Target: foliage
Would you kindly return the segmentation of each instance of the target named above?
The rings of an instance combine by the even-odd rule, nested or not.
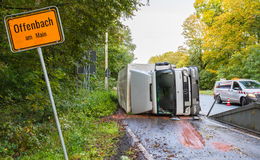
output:
[[[199,67],[200,71],[200,83],[201,89],[212,89],[215,81],[221,78],[231,79],[235,77],[259,80],[259,61],[260,63],[259,50],[260,24],[259,22],[260,14],[259,10],[260,6],[260,2],[257,0],[196,0],[194,4],[196,11],[196,13],[188,17],[183,24],[183,34],[185,38],[189,56],[189,65],[195,65]]]
[[[241,53],[243,49],[251,45],[254,45],[259,42],[259,30],[257,31],[253,28],[260,25],[258,21],[257,17],[260,16],[257,11],[260,6],[259,2],[255,1],[242,0],[244,1],[233,0],[232,4],[228,1],[222,1],[221,6],[223,9],[223,13],[219,13],[219,15],[214,17],[212,25],[207,27],[205,34],[203,47],[205,51],[203,59],[209,63],[209,67],[219,69],[219,67],[223,65],[228,64],[230,59],[234,54]],[[202,15],[207,14],[202,12]]]
[[[174,64],[178,67],[181,67],[187,65],[188,59],[189,58],[186,52],[187,52],[184,48],[180,47],[179,48],[177,52],[170,51],[165,53],[161,55],[154,56],[149,59],[149,63],[166,62],[170,62],[168,63]]]
[[[216,79],[216,74],[215,72],[210,70],[204,69],[205,70],[201,70],[200,73],[200,89],[204,90],[211,89],[212,89],[215,83]]]
[[[109,157],[115,154],[117,139],[119,135],[118,125],[114,122],[103,122],[99,120],[100,117],[107,116],[115,112],[116,110],[116,98],[114,92],[104,91],[96,91],[89,93],[84,90],[80,90],[75,95],[68,92],[66,94],[68,100],[61,103],[57,106],[60,114],[60,120],[64,134],[65,141],[67,145],[68,152],[71,159],[104,159],[105,157]],[[52,115],[50,115],[43,123],[32,123],[32,120],[20,121],[16,120],[17,117],[4,117],[1,121],[1,129],[0,136],[1,142],[0,153],[0,158],[8,157],[18,157],[22,159],[63,159],[63,156],[58,135]],[[12,114],[10,109],[10,112],[5,114]]]
[[[245,78],[250,78],[255,79],[260,81],[260,63],[260,47],[259,45],[255,45],[247,48],[245,52],[247,56],[247,57],[244,61],[245,66],[244,67],[245,74]]]
[[[110,77],[113,82],[113,79],[117,79],[117,75],[119,71],[129,63],[133,61],[134,60],[134,56],[133,52],[136,46],[132,43],[131,33],[127,26],[126,27],[116,30],[117,33],[113,33],[109,34],[109,41],[108,46],[109,44],[108,51],[108,60],[109,58],[108,65],[111,73]],[[105,65],[104,63],[105,59],[104,54],[99,54],[98,57],[98,63],[97,61],[98,67],[98,75],[96,76],[103,77],[104,77],[104,73]]]
[[[45,60],[54,93],[60,94],[62,85],[70,85],[76,81],[80,81],[84,78],[76,74],[75,69],[77,64],[82,65],[89,62],[82,59],[86,51],[91,50],[96,50],[98,55],[98,63],[97,61],[98,71],[97,80],[101,80],[104,76],[104,36],[107,30],[109,34],[109,54],[112,78],[117,78],[117,73],[120,68],[133,60],[133,51],[135,47],[131,42],[131,38],[130,31],[120,23],[121,16],[130,17],[142,4],[139,0],[127,1],[129,0],[117,1],[93,1],[89,0],[73,1],[54,0],[50,1],[44,0],[18,0],[16,1],[4,1],[0,3],[0,15],[3,17],[7,15],[53,5],[58,6],[62,21],[66,40],[63,44],[43,48]],[[0,32],[1,37],[0,42],[1,46],[0,51],[0,71],[1,75],[0,86],[0,98],[3,105],[26,101],[39,108],[46,106],[48,101],[45,97],[46,89],[39,60],[35,50],[15,54],[11,53],[8,45],[8,41],[5,32]],[[4,23],[0,23],[0,27],[4,29]]]
[[[204,65],[202,59],[202,46],[203,30],[205,27],[205,26],[195,14],[192,14],[185,20],[182,26],[183,28],[183,35],[186,40],[185,44],[188,46],[188,50],[189,58],[188,64],[194,66],[198,66],[200,70],[204,68]]]

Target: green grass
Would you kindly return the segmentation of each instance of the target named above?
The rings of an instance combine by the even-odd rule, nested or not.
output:
[[[199,92],[200,94],[209,95],[213,95],[213,90],[200,90]]]
[[[89,93],[81,91],[75,95],[69,95],[66,100],[57,99],[60,103],[57,105],[59,117],[66,145],[70,160],[109,159],[112,155],[116,154],[117,148],[117,143],[120,136],[119,126],[116,122],[110,121],[101,121],[102,117],[110,115],[116,111],[117,105],[115,94],[114,92],[102,91],[96,91]],[[63,160],[63,153],[55,123],[51,114],[49,120],[39,123],[34,123],[14,124],[8,122],[6,126],[1,126],[3,130],[0,133],[0,160],[5,159],[37,160],[41,159],[46,160]]]
[[[82,125],[77,124],[77,125],[73,124],[68,128],[64,132],[65,141],[69,156],[69,160],[75,160],[82,159],[80,160],[97,159],[105,159],[106,157],[110,157],[116,153],[116,149],[117,139],[119,136],[119,131],[117,123],[113,122],[102,122],[95,120],[86,118],[81,120]],[[50,159],[56,160],[63,159],[63,155],[57,131],[48,137],[48,141],[42,145],[42,147],[35,152],[26,156],[21,157],[21,159],[27,160]],[[72,124],[74,121],[71,121]]]

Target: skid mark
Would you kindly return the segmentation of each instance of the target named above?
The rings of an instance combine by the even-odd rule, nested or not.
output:
[[[218,150],[225,152],[229,151],[235,148],[231,145],[220,142],[212,142],[212,144],[214,147],[215,148]]]
[[[182,130],[181,134],[181,138],[180,140],[181,142],[184,146],[196,149],[202,149],[204,147],[205,143],[205,141],[199,132],[187,121],[182,121],[179,123]]]

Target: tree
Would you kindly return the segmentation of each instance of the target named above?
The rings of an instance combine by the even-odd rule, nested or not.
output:
[[[164,53],[161,55],[155,56],[150,58],[149,61],[150,65],[151,63],[164,62],[168,62],[172,64],[174,64],[178,67],[182,67],[187,65],[188,59],[189,58],[187,52],[188,51],[184,48],[182,47],[178,47],[180,48],[175,52],[171,51]]]
[[[203,60],[207,63],[209,68],[218,70],[219,67],[228,65],[230,67],[229,61],[233,54],[241,53],[243,48],[252,45],[259,43],[259,29],[258,31],[255,29],[260,27],[258,17],[259,17],[258,10],[260,6],[259,1],[253,0],[231,0],[233,1],[225,0],[211,0],[209,1],[204,1],[201,3],[200,1],[196,1],[195,6],[198,13],[202,19],[207,25],[205,31],[205,35],[203,39],[203,48],[204,52],[203,56]],[[214,15],[209,15],[209,11],[214,10]],[[211,17],[210,23],[208,23],[209,20],[204,17]]]
[[[198,66],[200,70],[201,69],[204,69],[204,65],[202,59],[202,49],[203,33],[205,26],[203,22],[198,18],[196,14],[192,14],[185,20],[182,26],[183,28],[183,35],[186,40],[185,44],[188,46],[188,52],[190,56],[189,60],[189,64],[191,65]]]
[[[133,46],[131,43],[131,39],[129,39],[130,31],[124,28],[120,21],[121,16],[130,17],[142,4],[139,0],[127,1],[129,0],[111,1],[100,1],[82,0],[78,1],[68,0],[54,0],[50,1],[44,0],[19,0],[15,1],[4,1],[0,3],[0,15],[3,17],[7,15],[31,10],[48,6],[57,6],[59,9],[66,39],[63,44],[43,48],[43,51],[51,82],[55,93],[59,93],[63,84],[69,86],[65,83],[71,84],[78,75],[76,74],[75,69],[78,62],[85,63],[81,60],[86,51],[95,49],[102,52],[97,53],[99,54],[103,54],[104,38],[105,32],[109,30],[110,40],[114,41],[110,48],[117,48],[117,52],[123,55],[111,59],[110,63],[120,63],[125,64],[131,61]],[[16,54],[11,53],[9,47],[7,37],[5,32],[0,32],[1,37],[0,42],[1,45],[0,50],[0,70],[3,74],[0,81],[1,88],[0,95],[1,103],[12,103],[15,101],[33,100],[33,97],[38,97],[38,99],[42,99],[46,93],[46,89],[42,75],[39,59],[35,50],[25,52]],[[97,67],[102,66],[103,62],[99,61]],[[113,77],[117,77],[115,74],[117,70],[113,71]],[[0,27],[4,29],[4,24],[1,22]],[[126,41],[128,43],[121,43]]]
[[[249,78],[260,81],[260,63],[260,47],[259,45],[255,45],[247,48],[246,51],[245,51],[248,56],[247,57],[244,61],[244,68],[245,74],[244,78]]]
[[[196,58],[190,55],[190,58],[202,64],[201,80],[207,88],[212,88],[207,84],[212,84],[212,82],[218,78],[225,78],[230,79],[235,77],[244,78],[251,78],[256,79],[257,77],[253,74],[257,69],[249,67],[256,67],[252,64],[258,64],[258,56],[253,48],[258,48],[259,44],[259,27],[260,29],[259,19],[260,15],[258,11],[260,7],[260,4],[258,0],[196,0],[194,4],[196,11],[196,16],[202,24],[206,24],[203,27],[199,43],[189,43],[198,40],[193,36],[193,25],[197,28],[195,24],[191,25],[193,21],[187,19],[184,27],[184,31],[188,30],[189,32],[184,32],[184,36],[188,37],[186,43],[191,49],[192,44],[194,44],[195,48],[200,48],[201,54],[201,58]],[[247,63],[250,59],[251,63]],[[208,76],[209,72],[212,76]],[[207,78],[211,77],[211,79]]]

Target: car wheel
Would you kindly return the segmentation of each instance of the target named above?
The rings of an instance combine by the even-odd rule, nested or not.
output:
[[[240,101],[241,106],[244,106],[248,104],[247,99],[244,97],[242,97]]]
[[[217,103],[220,104],[222,103],[221,97],[218,95],[216,98]]]

